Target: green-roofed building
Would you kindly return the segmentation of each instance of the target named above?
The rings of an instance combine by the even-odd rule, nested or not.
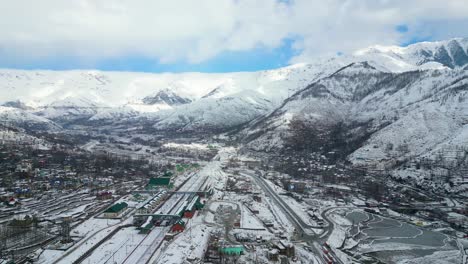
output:
[[[221,254],[226,255],[242,255],[244,252],[244,247],[241,245],[237,245],[239,246],[231,246],[221,247],[219,250]]]
[[[104,211],[104,216],[108,218],[116,218],[120,216],[125,210],[128,206],[128,204],[124,202],[120,202],[122,203],[117,203],[113,205]]]
[[[195,201],[195,206],[196,210],[200,210],[204,208],[204,204],[202,203],[200,199],[197,199],[196,203]]]
[[[160,187],[167,187],[169,186],[171,182],[171,178],[169,177],[159,177],[157,178],[151,178],[147,186],[147,189],[152,189]]]
[[[164,177],[172,177],[173,176],[173,172],[168,170],[168,171],[165,172],[163,176]]]
[[[184,167],[180,165],[176,165],[176,171],[179,172],[183,172],[184,171]]]
[[[140,194],[139,193],[135,193],[134,195],[133,193],[133,199],[136,201],[140,202],[145,200],[146,198]]]

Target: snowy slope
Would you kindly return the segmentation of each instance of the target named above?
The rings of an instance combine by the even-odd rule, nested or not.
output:
[[[391,125],[380,131],[382,140],[389,142],[401,143],[405,141],[417,143],[417,139],[404,138],[414,133],[422,137],[425,133],[438,131],[434,137],[443,140],[441,129],[447,133],[455,132],[453,125],[457,124],[461,125],[468,121],[468,108],[466,103],[468,80],[468,72],[464,70],[433,70],[399,73],[389,73],[380,71],[365,63],[353,63],[330,76],[310,85],[290,98],[279,108],[270,115],[251,124],[245,132],[248,135],[258,134],[260,140],[265,140],[268,134],[280,134],[288,129],[289,121],[296,116],[318,122],[355,122],[364,123],[372,120],[375,128],[390,122]],[[256,145],[261,148],[276,146],[271,141]],[[415,126],[418,122],[429,125],[418,132]],[[374,152],[381,152],[380,148],[366,149],[366,156],[370,155],[369,151]],[[425,136],[425,141],[436,142]],[[411,144],[415,147],[426,144],[422,142],[421,144]],[[381,146],[385,142],[379,141],[376,145]],[[396,136],[389,137],[392,133]],[[415,149],[415,153],[421,152]],[[442,123],[432,123],[436,121]]]
[[[44,130],[51,131],[59,130],[60,126],[53,122],[45,118],[32,114],[20,109],[10,107],[0,106],[0,122],[7,127],[20,127],[26,129]]]
[[[414,44],[407,47],[391,46],[374,46],[354,52],[354,56],[363,57],[377,57],[390,59],[394,61],[399,61],[404,62],[408,65],[401,64],[402,67],[411,67],[411,65],[424,65],[431,68],[437,67],[437,64],[447,67],[452,68],[462,67],[468,63],[468,38],[458,38],[447,41],[433,42],[423,42]]]
[[[446,175],[447,171],[442,168],[457,166],[466,160],[468,136],[468,71],[461,69],[426,70],[397,73],[381,71],[367,63],[353,63],[341,69],[328,77],[319,80],[291,97],[271,114],[250,123],[241,133],[248,147],[257,151],[268,151],[277,152],[289,147],[287,139],[294,136],[290,126],[292,120],[304,120],[310,127],[310,132],[343,124],[349,129],[344,131],[348,138],[358,138],[363,135],[364,141],[360,142],[348,158],[354,165],[380,168],[393,168],[396,164],[419,164],[428,160],[432,160],[431,164],[442,164],[438,175]],[[395,177],[420,177],[425,180],[429,177],[430,170],[424,171],[418,166],[418,171],[403,169],[394,171]],[[326,145],[331,143],[326,138],[317,144]]]
[[[114,72],[82,71],[57,72],[51,71],[0,70],[0,103],[19,100],[24,105],[35,108],[35,113],[44,117],[59,121],[66,119],[84,119],[99,120],[117,117],[125,117],[130,118],[141,113],[145,116],[149,112],[172,109],[182,106],[181,111],[193,103],[193,108],[199,108],[200,104],[195,101],[211,99],[218,100],[224,98],[238,97],[242,99],[244,91],[247,95],[252,92],[277,105],[298,89],[306,86],[310,81],[322,76],[335,68],[334,64],[329,67],[313,67],[309,65],[298,65],[270,71],[217,74],[190,73],[178,74],[157,74]],[[159,121],[163,116],[170,116],[170,114],[165,114],[154,118]],[[172,119],[162,124],[176,123]],[[258,112],[252,108],[252,113]]]

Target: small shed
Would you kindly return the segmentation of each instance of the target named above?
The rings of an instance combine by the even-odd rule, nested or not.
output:
[[[219,250],[221,254],[226,255],[240,255],[244,254],[244,247],[241,245],[236,245],[232,246],[229,246],[221,247]]]

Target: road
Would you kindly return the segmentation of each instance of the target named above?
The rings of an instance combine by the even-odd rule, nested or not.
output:
[[[333,229],[334,225],[332,221],[327,218],[326,214],[327,210],[322,213],[323,219],[328,222],[328,226],[327,226],[325,231],[326,235],[324,237],[320,238],[311,230],[312,226],[304,222],[302,218],[296,214],[292,208],[286,203],[284,201],[270,185],[266,182],[264,178],[259,176],[254,173],[245,173],[245,172],[240,175],[251,177],[255,180],[262,189],[280,208],[284,212],[288,219],[292,222],[295,227],[300,238],[308,244],[316,255],[321,259],[323,263],[327,263],[323,256],[324,254],[321,247],[317,242],[320,241],[322,245],[327,239]],[[337,263],[343,264],[342,262],[333,251],[330,252]]]
[[[275,202],[292,222],[295,226],[298,233],[303,239],[307,240],[306,238],[310,237],[310,239],[315,239],[316,235],[310,230],[311,226],[304,222],[303,219],[298,216],[290,206],[285,203],[282,199],[264,179],[254,174],[240,173],[245,176],[254,178],[254,179],[270,198],[272,198]]]

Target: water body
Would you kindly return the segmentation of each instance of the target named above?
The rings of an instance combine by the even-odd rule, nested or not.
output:
[[[346,215],[346,219],[347,218],[352,222],[350,223],[356,224],[360,222],[361,222],[365,221],[369,219],[369,215],[368,214],[357,211],[354,211]]]
[[[376,215],[372,215],[365,212],[358,211],[354,211],[345,216],[354,224],[349,233],[352,237],[356,235],[362,238],[361,244],[372,244],[379,248],[388,243],[389,248],[399,245],[400,250],[383,250],[367,254],[384,262],[393,263],[392,258],[397,259],[403,257],[419,257],[431,254],[439,250],[450,250],[455,248],[453,243],[447,243],[448,239],[446,235],[393,219],[383,217]],[[408,250],[402,248],[408,247]]]
[[[351,228],[350,232],[349,232],[352,237],[358,234],[359,232],[358,224],[361,222],[367,221],[369,219],[369,215],[366,214],[361,212],[355,211],[352,212],[346,215],[346,218],[351,221],[351,222],[353,225]]]

